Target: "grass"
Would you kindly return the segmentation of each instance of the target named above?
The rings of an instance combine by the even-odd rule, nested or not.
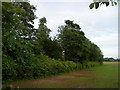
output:
[[[42,78],[37,79],[24,81],[20,81],[12,83],[13,86],[19,86],[21,88],[118,88],[118,65],[116,64],[104,64],[104,65],[93,67],[89,69],[82,70],[74,72],[67,73],[59,75],[53,76],[51,76],[47,78],[41,79]]]
[[[94,71],[91,73],[86,73],[83,75],[87,74],[87,76],[80,77],[76,77],[65,82],[59,85],[57,85],[54,87],[60,88],[64,87],[65,89],[65,87],[72,88],[77,88],[75,87],[80,88],[118,88],[118,69],[117,65],[101,65],[103,66],[99,66],[92,68],[86,70]]]
[[[92,68],[90,68],[96,72],[94,73],[93,73],[92,77],[89,78],[94,78],[94,82],[88,82],[87,86],[88,85],[87,87],[92,88],[92,87],[97,88],[118,88],[118,65],[115,65],[111,64],[109,65],[105,65],[97,67]]]

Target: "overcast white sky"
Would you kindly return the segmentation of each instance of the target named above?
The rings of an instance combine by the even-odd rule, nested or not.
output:
[[[93,9],[89,9],[89,4],[93,1],[91,0],[88,1],[92,1],[90,2],[85,2],[87,1],[82,2],[78,2],[78,0],[76,2],[73,0],[68,1],[70,2],[57,2],[53,1],[53,2],[44,1],[44,2],[37,0],[30,0],[30,3],[33,5],[37,6],[37,9],[35,13],[38,18],[38,19],[35,20],[35,25],[34,23],[35,28],[38,28],[38,24],[39,18],[46,17],[47,21],[47,25],[52,31],[50,35],[53,36],[54,36],[57,34],[58,26],[63,25],[64,25],[64,20],[70,19],[68,20],[74,20],[75,23],[79,24],[82,29],[81,30],[85,32],[85,36],[93,42],[99,46],[102,51],[104,55],[104,57],[112,57],[117,58],[118,56],[118,6],[110,6],[106,8],[104,5],[102,6],[98,9],[97,10]]]

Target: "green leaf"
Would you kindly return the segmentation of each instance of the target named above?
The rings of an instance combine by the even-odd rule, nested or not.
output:
[[[109,7],[109,2],[105,2],[107,8],[108,5]]]
[[[99,6],[99,2],[96,2],[95,4],[95,8],[96,10]]]
[[[117,2],[114,2],[115,5],[117,5]]]
[[[94,3],[91,3],[89,6],[90,10],[91,9],[94,7]]]

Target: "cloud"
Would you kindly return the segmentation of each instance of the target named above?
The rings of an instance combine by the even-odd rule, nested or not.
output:
[[[105,35],[101,37],[94,37],[90,38],[91,40],[92,41],[98,45],[102,51],[106,58],[107,57],[118,57],[118,34],[116,33],[112,33],[114,34],[109,34],[105,36]]]

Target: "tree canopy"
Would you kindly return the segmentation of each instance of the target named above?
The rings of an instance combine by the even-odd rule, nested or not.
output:
[[[64,72],[68,72],[81,69],[81,68],[91,66],[99,65],[102,61],[103,57],[102,53],[99,47],[95,44],[85,37],[85,34],[81,29],[80,25],[79,25],[73,22],[75,21],[69,20],[65,20],[65,25],[59,26],[59,31],[58,29],[59,34],[54,38],[50,38],[50,33],[52,30],[47,27],[47,19],[44,17],[39,19],[39,26],[36,30],[34,27],[34,20],[36,17],[35,13],[36,8],[28,2],[2,2],[2,54],[2,71],[3,81],[7,81],[11,79],[14,80],[14,79],[29,78],[44,77],[49,75],[53,75]]]
[[[65,25],[59,27],[59,36],[58,36],[60,43],[62,46],[64,54],[66,60],[70,60],[71,61],[83,63],[83,62],[91,60],[89,61],[99,61],[97,60],[101,61],[103,56],[101,52],[101,51],[98,46],[92,43],[90,42],[92,41],[88,41],[90,40],[86,38],[84,32],[82,31],[81,30],[80,26],[72,21],[68,20],[65,20]],[[92,58],[93,56],[94,58],[94,59]]]

